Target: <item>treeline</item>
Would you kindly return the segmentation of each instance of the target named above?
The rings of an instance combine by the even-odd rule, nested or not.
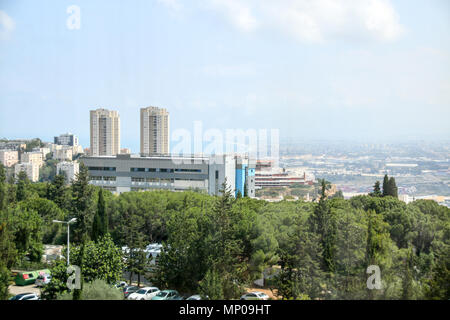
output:
[[[52,182],[32,184],[21,174],[16,181],[3,181],[0,168],[0,193],[1,227],[0,231],[1,271],[0,283],[6,278],[10,269],[24,260],[39,261],[42,254],[42,244],[66,244],[65,228],[52,223],[53,219],[64,220],[78,218],[73,227],[71,263],[82,267],[84,284],[100,278],[110,283],[119,280],[124,271],[148,277],[160,288],[176,289],[183,293],[199,293],[214,299],[236,299],[256,280],[265,276],[265,283],[280,297],[286,299],[450,299],[450,209],[431,201],[419,200],[407,205],[391,195],[383,195],[383,191],[369,196],[360,196],[347,200],[340,198],[327,199],[327,183],[321,180],[321,196],[319,202],[287,201],[272,203],[243,197],[236,200],[225,184],[221,196],[210,196],[202,193],[158,191],[125,193],[117,196],[88,184],[87,170],[82,166],[76,182],[71,186],[65,186],[63,177],[56,176]],[[65,260],[52,266],[53,284],[44,291],[44,296],[53,300],[66,291]],[[156,268],[149,270],[149,262],[142,250],[152,242],[163,242],[163,249]],[[367,268],[374,265],[380,267],[382,288],[371,290],[367,286]],[[74,299],[82,299],[82,290],[73,290]],[[123,257],[121,246],[131,248]]]

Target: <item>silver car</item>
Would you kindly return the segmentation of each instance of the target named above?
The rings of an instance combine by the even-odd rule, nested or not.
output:
[[[12,300],[40,300],[37,294],[35,293],[21,293],[23,294],[19,294],[9,299]]]

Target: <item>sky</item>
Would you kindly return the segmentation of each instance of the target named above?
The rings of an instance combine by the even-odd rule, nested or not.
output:
[[[193,130],[193,121],[202,121],[204,129],[279,129],[281,138],[361,140],[407,140],[411,139],[448,140],[450,135],[450,2],[446,0],[269,0],[265,1],[253,0],[69,0],[0,0],[0,138],[41,138],[50,142],[55,135],[71,132],[79,136],[83,146],[89,147],[89,111],[100,107],[118,111],[121,118],[121,146],[139,152],[139,108],[150,106],[165,107],[170,113],[170,128]],[[79,9],[79,20],[74,19],[74,11],[68,10],[73,4]],[[79,21],[79,28],[73,28],[75,21]]]

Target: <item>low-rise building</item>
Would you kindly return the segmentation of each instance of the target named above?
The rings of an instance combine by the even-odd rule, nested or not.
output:
[[[17,150],[0,150],[0,162],[3,166],[7,167],[11,167],[18,163],[19,161],[19,154]]]
[[[33,182],[37,182],[39,179],[39,168],[40,168],[38,164],[30,162],[25,162],[27,163],[19,163],[15,165],[15,174],[16,178],[17,178],[20,172],[23,171],[27,174],[28,179]]]
[[[77,162],[68,161],[64,161],[57,164],[57,174],[64,174],[66,178],[66,183],[72,183],[76,178],[76,176],[79,172],[79,163]]]
[[[163,190],[180,191],[195,189],[203,191],[213,195],[218,195],[225,180],[234,194],[239,190],[244,194],[244,185],[247,185],[248,197],[255,193],[254,179],[250,179],[248,173],[254,167],[248,165],[246,170],[242,168],[243,160],[234,156],[227,155],[206,157],[194,156],[145,156],[124,154],[126,155],[87,157],[80,158],[80,162],[87,166],[90,174],[90,183],[102,187],[115,193],[163,189]]]

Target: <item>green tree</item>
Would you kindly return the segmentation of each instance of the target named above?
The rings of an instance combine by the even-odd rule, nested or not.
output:
[[[17,178],[17,183],[16,198],[18,202],[19,202],[26,199],[27,196],[28,186],[30,182],[28,178],[26,173],[24,171],[20,171]]]
[[[5,169],[3,165],[4,164],[0,164],[0,212],[5,208],[5,204],[7,199],[7,195],[6,176]]]
[[[86,284],[83,291],[83,300],[123,300],[123,294],[121,290],[114,287],[109,284],[103,280],[98,279],[93,281]],[[58,300],[70,300],[72,296],[68,293],[64,293],[58,296]]]
[[[398,189],[396,185],[395,178],[393,177],[391,177],[388,182],[388,194],[386,195],[389,195],[395,198],[398,198]]]
[[[91,235],[92,240],[96,241],[100,238],[104,236],[108,233],[108,219],[106,209],[105,199],[104,198],[102,189],[100,189],[98,195],[97,207],[97,211],[94,217],[94,219],[92,229],[92,237]]]
[[[387,174],[385,174],[383,181],[383,188],[382,195],[383,197],[387,196],[391,193],[389,189],[389,179]]]
[[[381,197],[382,195],[381,189],[380,186],[380,182],[378,181],[376,181],[373,188],[373,192],[369,194],[370,196],[377,197]]]
[[[73,300],[81,300],[83,287],[83,271],[85,246],[88,239],[88,227],[92,214],[92,205],[93,201],[92,197],[93,191],[92,186],[89,185],[89,176],[87,167],[83,164],[80,164],[80,168],[75,180],[72,185],[72,200],[71,213],[77,220],[73,228],[74,234],[74,242],[80,244],[80,252],[77,260],[74,260],[76,265],[80,266],[81,272],[81,289],[74,289],[73,296]]]
[[[63,175],[56,175],[50,184],[47,185],[47,190],[46,195],[47,199],[51,200],[56,203],[59,207],[63,209],[67,207],[68,201],[68,195],[67,193],[68,189],[65,184],[65,176]]]
[[[224,300],[223,285],[223,281],[220,275],[217,271],[213,270],[208,270],[204,278],[200,281],[199,286],[199,290],[200,294],[203,299],[220,300]]]

